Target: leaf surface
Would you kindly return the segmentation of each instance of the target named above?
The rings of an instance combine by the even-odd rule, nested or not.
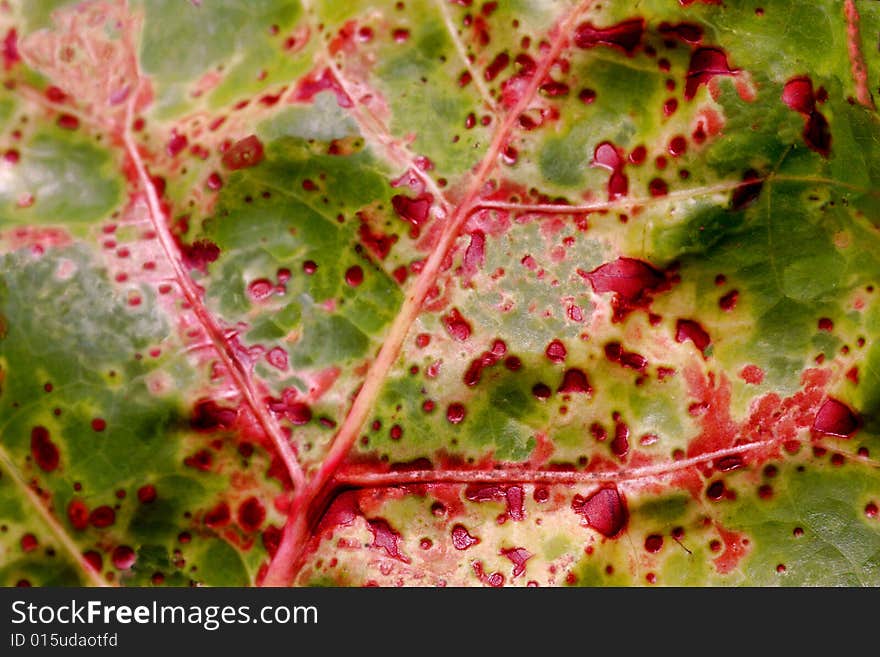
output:
[[[0,94],[0,575],[3,584],[171,585],[592,586],[878,585],[880,570],[877,307],[880,150],[876,107],[878,8],[868,1],[624,2],[190,2],[95,0],[84,2],[15,2],[0,12],[5,82]]]

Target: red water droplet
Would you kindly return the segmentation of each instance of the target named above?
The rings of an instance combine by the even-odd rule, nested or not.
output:
[[[146,504],[154,502],[157,497],[157,492],[155,486],[150,483],[139,488],[137,492],[137,496],[140,502]]]
[[[546,357],[551,361],[555,363],[560,363],[565,361],[567,354],[567,350],[564,344],[559,339],[555,339],[546,346],[545,353]]]
[[[451,337],[458,341],[463,342],[467,341],[470,337],[472,329],[470,324],[461,314],[457,308],[452,308],[450,312],[441,318],[445,328]]]
[[[719,48],[699,47],[692,53],[686,79],[684,96],[688,100],[693,99],[700,85],[707,84],[714,76],[733,76],[739,71],[730,67],[725,52]]]
[[[623,172],[624,160],[619,151],[614,145],[609,142],[602,142],[595,147],[592,166],[601,167],[607,169],[612,172],[608,182],[608,198],[611,200],[626,195],[628,191],[628,178]]]
[[[256,166],[264,159],[264,151],[263,146],[259,139],[254,135],[249,135],[233,144],[223,155],[221,160],[223,165],[228,169],[235,170]]]
[[[663,538],[661,535],[653,534],[646,537],[644,545],[646,551],[650,553],[657,553],[662,549],[663,545]]]
[[[217,260],[220,254],[220,250],[218,246],[212,242],[202,239],[196,241],[190,245],[181,245],[181,249],[184,261],[188,267],[206,273],[207,265]]]
[[[479,543],[480,539],[469,534],[468,530],[464,525],[456,524],[452,529],[451,533],[453,545],[457,550],[465,550],[474,545]]]
[[[114,548],[112,555],[112,562],[115,568],[119,570],[126,570],[132,567],[136,560],[136,555],[133,549],[125,544]]]
[[[579,93],[578,97],[580,101],[587,105],[592,104],[596,99],[597,95],[595,90],[588,88],[583,88]]]
[[[831,332],[834,328],[834,324],[831,318],[823,317],[818,320],[818,329],[824,331]]]
[[[716,501],[721,499],[724,495],[725,491],[725,486],[723,481],[715,481],[708,486],[706,490],[706,494],[708,498]]]
[[[678,100],[675,98],[670,98],[665,101],[662,109],[664,117],[669,117],[674,114],[678,107]]]
[[[815,108],[815,98],[812,83],[809,77],[802,76],[790,79],[785,83],[782,94],[782,100],[789,108],[802,114],[809,115]]]
[[[14,149],[8,149],[3,156],[4,161],[12,165],[17,164],[20,160],[20,155],[18,150]]]
[[[263,523],[266,517],[266,511],[264,505],[254,496],[248,498],[238,507],[237,518],[239,526],[246,532],[254,532],[258,530]]]
[[[223,180],[218,172],[212,172],[208,177],[206,181],[206,185],[209,189],[213,191],[217,191],[221,189],[223,185]]]
[[[568,95],[569,91],[569,86],[561,82],[551,80],[541,85],[539,89],[546,95],[552,97]]]
[[[458,424],[463,421],[466,415],[466,410],[463,404],[459,403],[451,403],[447,409],[446,416],[448,421],[453,424]]]
[[[629,444],[628,440],[629,434],[629,428],[625,423],[618,422],[615,426],[615,436],[610,445],[611,450],[617,457],[622,459],[628,454],[629,448]]]
[[[364,273],[362,269],[359,265],[353,265],[346,270],[345,275],[345,280],[348,285],[352,287],[357,287],[364,281]]]
[[[669,143],[668,148],[668,152],[674,157],[678,157],[684,154],[687,149],[687,142],[684,136],[679,135],[674,137]]]
[[[607,538],[613,538],[619,535],[627,523],[628,515],[624,499],[615,487],[605,487],[598,490],[586,498],[576,494],[572,501],[572,508],[575,513],[583,516],[591,527]]]
[[[875,502],[870,502],[865,506],[864,511],[865,515],[870,518],[876,518],[878,515],[878,506]]]
[[[303,263],[303,270],[305,274],[310,275],[314,274],[317,270],[318,266],[314,261],[308,260]]]
[[[75,498],[68,503],[67,512],[68,519],[73,527],[78,530],[83,530],[89,525],[89,512],[87,507],[84,502]]]
[[[645,161],[647,153],[647,148],[643,145],[639,145],[633,149],[630,153],[628,157],[629,162],[637,166],[641,164]]]
[[[576,393],[591,394],[592,390],[585,373],[579,369],[569,369],[564,373],[563,380],[557,391],[560,393]]]
[[[89,516],[89,521],[91,525],[97,528],[104,528],[112,525],[115,521],[115,512],[113,508],[107,505],[102,505],[92,510]]]
[[[392,205],[398,216],[412,224],[416,232],[428,221],[433,200],[433,196],[427,193],[423,193],[413,199],[403,195],[396,195],[392,197]]]
[[[853,410],[845,404],[834,398],[828,398],[820,408],[812,424],[814,430],[824,434],[845,438],[851,437],[859,427],[859,419]]]
[[[686,319],[678,319],[676,325],[676,334],[675,338],[677,342],[682,343],[690,340],[703,354],[711,342],[711,339],[709,335],[697,321]]]
[[[589,22],[581,23],[575,30],[574,42],[577,47],[585,49],[595,47],[599,45],[619,49],[625,52],[628,56],[632,56],[637,48],[641,44],[645,26],[644,19],[640,18],[626,20],[606,28],[598,28]]]
[[[60,453],[58,448],[52,441],[48,429],[42,426],[37,426],[32,429],[30,447],[32,456],[39,468],[45,472],[52,472],[58,467],[60,460]]]

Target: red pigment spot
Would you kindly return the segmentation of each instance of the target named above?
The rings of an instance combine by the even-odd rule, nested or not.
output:
[[[453,403],[448,406],[446,414],[447,419],[450,423],[455,424],[462,422],[466,414],[466,408],[460,403]]]
[[[789,108],[801,114],[805,120],[805,125],[802,135],[808,147],[826,157],[830,155],[831,141],[830,127],[827,120],[815,107],[816,98],[811,81],[807,76],[798,76],[787,81],[783,89],[782,100]]]
[[[63,114],[57,119],[57,124],[60,128],[70,130],[76,130],[79,126],[79,120],[77,117],[70,114]]]
[[[226,502],[219,502],[216,506],[205,513],[204,518],[204,523],[210,527],[219,527],[227,525],[230,521],[231,517],[229,506]]]
[[[669,117],[674,114],[678,107],[678,103],[677,99],[673,98],[669,98],[664,102],[662,110],[664,117]]]
[[[747,551],[741,535],[737,533],[726,530],[720,527],[716,527],[724,543],[725,549],[720,556],[713,560],[717,570],[720,574],[725,574],[734,570],[741,559]]]
[[[102,570],[103,562],[102,554],[94,550],[89,550],[83,553],[83,557],[84,559],[94,571],[99,572]]]
[[[141,503],[148,504],[153,502],[156,500],[157,494],[155,486],[151,484],[147,484],[138,489],[137,494],[138,499]]]
[[[207,240],[198,240],[190,245],[181,245],[181,250],[184,261],[189,268],[198,270],[203,273],[207,273],[207,264],[216,261],[220,254],[220,248],[215,244]]]
[[[195,405],[192,418],[190,420],[190,426],[196,430],[208,432],[232,428],[237,418],[238,414],[236,409],[222,407],[212,400],[200,400]]]
[[[616,296],[613,302],[614,312],[614,321],[620,321],[630,311],[635,308],[645,306],[650,302],[649,292],[656,291],[666,282],[665,275],[641,260],[623,257],[603,265],[588,273],[578,270],[578,274],[589,281],[595,293],[613,292]]]
[[[453,308],[447,315],[441,317],[444,326],[451,337],[458,341],[463,342],[467,341],[471,334],[472,329],[470,324],[460,313],[457,308]]]
[[[569,86],[561,82],[551,80],[550,82],[545,83],[540,86],[540,91],[546,95],[552,97],[568,95],[569,91]]]
[[[470,242],[465,252],[463,262],[463,268],[464,272],[467,276],[471,276],[481,269],[484,263],[485,258],[484,254],[485,250],[485,234],[481,231],[477,230],[470,234]]]
[[[89,525],[89,512],[87,507],[83,501],[74,498],[68,503],[67,512],[68,519],[73,527],[78,530],[83,530]]]
[[[257,531],[264,521],[266,516],[266,511],[262,503],[255,497],[249,497],[239,506],[237,516],[239,526],[244,530],[248,532],[252,532]]]
[[[509,55],[505,52],[500,52],[484,70],[484,79],[487,81],[493,81],[503,69],[507,67],[510,61]]]
[[[357,287],[363,282],[364,276],[362,268],[358,265],[354,265],[346,270],[345,275],[345,280],[348,285],[352,287]]]
[[[474,545],[479,543],[480,539],[469,534],[467,528],[461,524],[456,524],[453,528],[451,533],[453,545],[457,550],[465,550]]]
[[[824,434],[845,438],[851,437],[859,427],[859,419],[853,410],[845,404],[833,398],[829,398],[823,403],[814,419],[812,426],[814,430]]]
[[[518,547],[520,548],[503,548],[499,553],[509,559],[513,564],[512,576],[517,577],[523,574],[526,568],[526,563],[533,555],[524,548]]]
[[[635,18],[626,20],[606,28],[598,28],[588,21],[576,27],[574,42],[577,47],[587,49],[602,45],[622,50],[629,56],[633,56],[637,48],[641,43],[645,27],[644,18]]]
[[[625,423],[618,422],[615,426],[615,436],[610,445],[611,450],[618,458],[622,459],[628,454],[629,448],[629,444],[628,440],[629,434],[629,428]]]
[[[202,449],[192,455],[185,458],[183,463],[187,466],[203,471],[209,471],[211,468],[213,460],[212,454],[206,449]]]
[[[579,369],[569,369],[564,373],[562,383],[556,391],[560,393],[575,393],[592,394],[592,389],[585,373]]]
[[[512,519],[518,521],[524,519],[524,493],[522,487],[514,485],[509,486],[473,484],[468,486],[465,490],[465,496],[468,500],[476,502],[497,501],[505,500],[507,508],[506,511],[508,516]]]
[[[761,368],[755,365],[745,365],[740,372],[740,377],[747,383],[754,385],[758,385],[763,382],[764,372]]]
[[[297,87],[294,97],[295,101],[311,101],[315,95],[322,91],[328,90],[334,93],[338,105],[343,108],[350,108],[354,106],[354,103],[334,77],[330,69],[324,69],[320,75],[313,73],[301,81]]]
[[[20,154],[18,150],[12,149],[8,149],[3,156],[4,161],[10,164],[15,164],[19,162],[20,158]]]
[[[609,142],[603,142],[596,146],[593,157],[592,166],[597,167],[602,167],[612,172],[608,182],[608,199],[613,200],[619,197],[627,195],[628,189],[628,178],[623,172],[624,160],[620,152],[614,145]]]
[[[2,54],[4,65],[4,70],[8,71],[16,65],[21,59],[17,45],[17,32],[15,28],[12,28],[7,31],[2,43]]]
[[[411,562],[407,557],[400,552],[400,534],[391,528],[386,520],[378,518],[368,521],[370,531],[372,532],[374,539],[371,547],[384,549],[387,555],[405,563]]]
[[[578,97],[580,101],[587,105],[592,104],[595,100],[597,95],[594,89],[587,88],[583,88],[579,93]]]
[[[738,290],[733,290],[719,298],[719,307],[725,311],[732,311],[735,307],[738,300],[739,293]]]
[[[392,197],[392,205],[396,213],[403,219],[413,225],[412,236],[417,237],[420,231],[420,227],[428,221],[431,206],[433,202],[433,196],[427,193],[423,193],[413,199],[404,195],[396,195]]]
[[[30,446],[33,459],[43,472],[52,472],[58,467],[60,460],[60,453],[58,448],[52,441],[48,429],[42,426],[37,426],[32,429]]]
[[[115,521],[115,511],[111,506],[103,505],[93,509],[89,516],[89,521],[91,525],[97,528],[104,528],[112,525]]]
[[[686,319],[678,319],[676,325],[676,334],[675,338],[677,342],[683,343],[689,340],[705,355],[705,351],[712,341],[709,335],[697,321]]]
[[[126,570],[132,567],[136,560],[136,555],[134,551],[131,547],[124,545],[114,548],[112,555],[112,562],[115,568],[122,570]]]
[[[819,319],[818,324],[818,329],[824,331],[830,332],[833,331],[834,326],[833,322],[830,318],[824,317]]]
[[[699,47],[692,53],[686,78],[684,95],[687,100],[693,99],[699,87],[707,83],[716,76],[731,76],[737,73],[739,69],[733,69],[729,66],[726,53],[718,48]]]
[[[668,185],[662,178],[654,178],[649,181],[648,189],[652,197],[662,197],[667,195],[668,191]]]
[[[280,347],[275,347],[266,353],[266,359],[268,363],[277,369],[283,371],[288,368],[288,354],[286,350]]]
[[[687,151],[687,143],[686,138],[680,135],[674,137],[670,142],[668,146],[668,151],[674,158],[682,155]]]
[[[759,196],[764,182],[756,171],[750,169],[745,172],[742,179],[742,183],[732,192],[731,203],[731,208],[736,211],[742,210],[751,205]]]
[[[560,363],[564,361],[567,355],[567,350],[564,344],[558,340],[552,340],[545,349],[545,356],[551,361],[555,363]]]
[[[631,151],[628,157],[629,162],[635,165],[640,165],[645,161],[647,153],[647,148],[643,145],[639,145]]]
[[[606,537],[613,538],[620,534],[628,520],[628,512],[623,498],[615,487],[611,487],[601,488],[586,499],[580,495],[575,495],[572,501],[572,511],[584,517],[588,525]]]
[[[251,167],[258,164],[263,160],[264,154],[263,146],[259,139],[254,135],[250,135],[233,144],[222,156],[222,163],[227,169],[236,170]]]
[[[187,147],[188,141],[186,135],[179,134],[172,130],[172,136],[166,146],[166,151],[170,157],[174,157]]]
[[[661,535],[653,534],[646,537],[644,545],[646,551],[650,553],[657,553],[662,549],[663,545],[663,538]]]
[[[21,537],[20,543],[21,549],[25,552],[30,552],[34,550],[39,546],[39,542],[34,534],[29,533]]]
[[[501,573],[495,572],[489,574],[485,573],[481,562],[477,561],[473,561],[472,567],[477,578],[484,584],[496,588],[502,587],[504,584],[504,577]]]
[[[695,45],[701,42],[703,35],[703,30],[701,26],[693,23],[681,22],[673,24],[664,21],[659,24],[659,32],[665,36],[676,38],[686,43]]]
[[[379,232],[374,232],[368,224],[362,218],[362,222],[359,228],[359,235],[361,243],[382,261],[388,256],[393,245],[399,238],[395,235],[389,235]]]
[[[870,502],[865,506],[864,511],[865,515],[870,518],[874,518],[878,516],[878,506],[875,502]]]

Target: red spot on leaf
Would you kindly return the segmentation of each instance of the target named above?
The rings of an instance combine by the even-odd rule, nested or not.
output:
[[[408,564],[410,561],[400,550],[400,534],[393,529],[384,519],[378,518],[368,521],[369,528],[373,535],[374,539],[371,547],[383,549],[388,556]]]
[[[605,46],[621,50],[629,56],[633,56],[637,47],[641,44],[645,28],[644,18],[633,18],[605,28],[599,28],[588,22],[578,25],[575,32],[574,42],[577,47],[586,49],[598,46]]]
[[[731,68],[728,62],[726,53],[722,49],[711,47],[699,47],[692,53],[688,70],[686,76],[685,90],[684,95],[687,100],[693,99],[699,87],[707,83],[716,76],[734,76],[739,70]]]
[[[263,146],[259,139],[254,135],[249,135],[233,144],[223,155],[221,161],[226,168],[232,170],[237,170],[255,166],[263,160],[264,156],[264,151]]]
[[[512,576],[515,577],[521,576],[526,570],[526,563],[533,555],[524,548],[520,547],[515,548],[502,548],[500,554],[509,559],[513,564]]]
[[[237,516],[239,526],[244,530],[248,532],[252,532],[257,531],[264,521],[266,517],[266,510],[262,503],[255,497],[250,497],[239,505]]]
[[[465,526],[461,524],[456,524],[453,528],[451,533],[453,545],[457,550],[465,550],[474,545],[479,543],[480,539],[471,535],[470,534]]]
[[[853,410],[845,404],[833,398],[828,398],[821,406],[813,421],[812,428],[820,433],[844,438],[848,438],[854,434],[859,426],[859,419]]]
[[[42,471],[47,472],[51,472],[58,468],[60,460],[60,453],[58,448],[51,439],[48,429],[42,426],[37,426],[32,429],[31,434],[30,448],[32,457]]]
[[[615,487],[605,487],[596,491],[586,498],[576,494],[572,501],[572,508],[574,512],[584,517],[588,525],[607,538],[614,538],[620,535],[628,520],[628,512],[623,498]]]
[[[470,337],[472,330],[470,323],[463,317],[457,308],[453,308],[449,313],[441,318],[444,326],[451,337],[458,341],[463,342],[467,341]]]

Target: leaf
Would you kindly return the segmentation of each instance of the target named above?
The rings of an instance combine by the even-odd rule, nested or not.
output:
[[[762,5],[703,2],[368,2],[51,1],[11,3],[0,15],[5,80],[0,96],[0,575],[3,585],[681,586],[878,585],[880,577],[878,331],[880,143],[875,99],[879,10],[870,1],[778,0]]]

